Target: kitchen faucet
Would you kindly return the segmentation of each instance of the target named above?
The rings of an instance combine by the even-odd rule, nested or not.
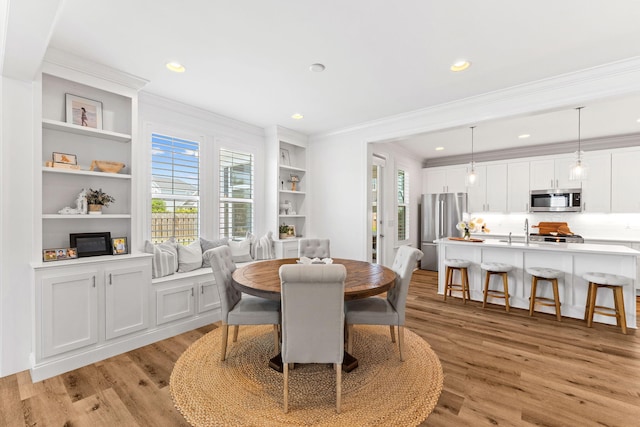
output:
[[[528,218],[525,218],[524,228],[525,234],[525,244],[529,244],[529,229]]]

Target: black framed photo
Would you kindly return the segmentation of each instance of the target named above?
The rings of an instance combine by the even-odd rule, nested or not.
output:
[[[70,234],[70,246],[77,249],[77,257],[85,257],[105,255],[112,255],[112,245],[110,232],[98,232],[96,233],[74,233]]]
[[[111,239],[112,247],[112,254],[114,255],[118,255],[127,254],[128,252],[127,238],[125,237],[117,237]]]

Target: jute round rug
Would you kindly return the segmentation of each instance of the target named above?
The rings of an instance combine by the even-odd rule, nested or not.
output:
[[[289,413],[283,413],[283,375],[268,367],[268,361],[274,354],[272,328],[268,326],[241,326],[237,343],[229,342],[226,362],[219,362],[221,329],[215,329],[191,345],[175,364],[170,380],[170,392],[176,407],[190,424],[197,426],[403,426],[416,425],[426,419],[436,405],[443,386],[443,373],[439,359],[426,342],[416,334],[405,329],[406,361],[400,362],[397,345],[390,342],[389,327],[357,325],[354,329],[353,355],[358,358],[359,367],[349,373],[343,373],[341,414],[335,412],[335,373],[331,365],[321,364],[297,365],[289,374]]]

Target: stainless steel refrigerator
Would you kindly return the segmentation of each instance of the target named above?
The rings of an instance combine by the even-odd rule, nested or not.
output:
[[[463,220],[463,215],[467,209],[467,193],[442,193],[440,194],[426,194],[422,195],[421,208],[421,248],[424,254],[421,263],[421,269],[427,270],[438,271],[438,261],[437,244],[432,242],[438,239],[455,236],[460,236],[460,231],[456,229],[457,223]]]

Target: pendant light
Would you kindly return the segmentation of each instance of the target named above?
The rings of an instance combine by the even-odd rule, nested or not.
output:
[[[574,181],[581,181],[587,179],[587,165],[583,162],[582,157],[583,153],[581,150],[581,110],[585,107],[577,107],[576,109],[578,112],[578,150],[576,153],[576,160],[571,166],[569,173],[569,180]]]
[[[466,183],[467,187],[471,187],[476,185],[478,180],[478,176],[475,169],[475,164],[473,154],[474,156],[474,130],[475,126],[471,126],[471,161],[470,166],[467,172],[466,179]]]

